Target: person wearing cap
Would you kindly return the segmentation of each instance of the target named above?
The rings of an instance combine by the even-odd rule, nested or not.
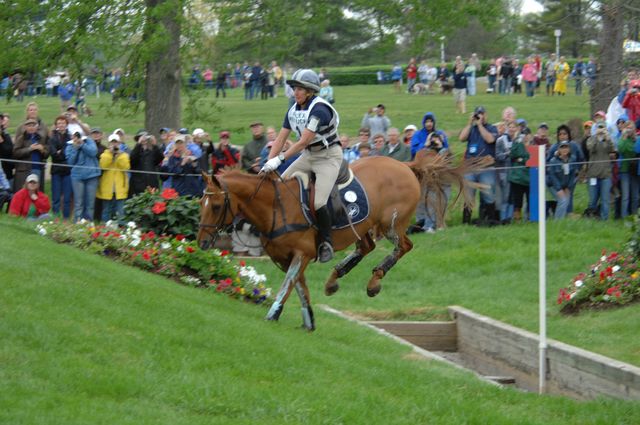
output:
[[[612,184],[612,170],[611,161],[616,159],[616,152],[614,144],[606,128],[606,124],[603,120],[595,123],[595,135],[592,135],[587,141],[587,149],[589,153],[589,161],[587,165],[587,171],[589,199],[588,208],[586,212],[586,216],[594,216],[598,214],[597,204],[600,203],[599,214],[600,220],[607,220],[609,216],[610,193]]]
[[[72,143],[67,145],[65,152],[67,163],[72,166],[71,171],[71,178],[74,200],[74,221],[77,222],[83,219],[90,221],[94,219],[94,210],[98,180],[101,173],[97,157],[98,149],[95,142],[90,138],[81,136],[78,132],[71,134],[72,138]]]
[[[640,80],[636,79],[629,82],[629,86],[630,86],[625,95],[622,102],[622,107],[627,110],[627,114],[630,120],[634,122],[640,117]]]
[[[316,95],[320,89],[320,83],[318,75],[310,69],[298,69],[286,83],[293,87],[296,104],[286,113],[283,125],[271,149],[269,161],[262,167],[261,172],[269,172],[277,169],[283,162],[301,152],[300,156],[287,169],[283,174],[284,179],[296,172],[310,173],[314,172],[316,176],[314,207],[316,214],[318,230],[318,260],[323,263],[333,259],[333,249],[331,237],[331,214],[326,204],[339,172],[342,161],[342,151],[338,135],[339,119],[338,113],[329,102]],[[298,135],[298,142],[284,152],[285,143],[293,130]]]
[[[408,125],[403,129],[402,140],[404,144],[410,146],[411,144],[411,140],[417,129],[416,125],[411,124],[409,125]]]
[[[465,152],[465,158],[475,158],[488,156],[495,159],[495,144],[498,134],[496,127],[488,123],[486,109],[482,106],[477,106],[471,115],[467,124],[462,130],[459,135],[459,140],[467,145]],[[481,204],[479,213],[480,223],[485,224],[490,224],[497,222],[497,218],[494,195],[495,191],[496,177],[495,170],[491,169],[477,173],[465,175],[465,179],[488,186],[490,188],[485,191],[480,191]],[[471,223],[472,210],[465,208],[463,214],[463,223]],[[471,198],[475,198],[475,189],[471,189]]]
[[[553,144],[547,152],[547,163],[551,160],[556,153],[561,142],[566,141],[569,143],[570,151],[570,160],[573,167],[576,167],[576,173],[579,174],[579,171],[583,168],[586,161],[585,155],[581,144],[573,140],[571,130],[568,125],[562,124],[557,128],[556,135],[557,143]],[[569,204],[567,208],[567,213],[573,213],[573,202],[575,186],[572,186],[569,200]]]
[[[14,185],[14,191],[18,191],[24,185],[25,179],[29,174],[37,174],[40,178],[40,182],[43,182],[44,172],[45,168],[44,164],[49,155],[48,138],[46,134],[44,138],[38,130],[39,125],[36,119],[30,118],[25,121],[21,127],[23,131],[17,135],[13,148],[13,158],[19,160],[28,162],[20,162],[15,164]]]
[[[123,128],[118,128],[114,130],[112,134],[117,134],[119,137],[121,142],[119,147],[121,152],[127,152],[127,154],[129,150],[127,145],[126,144],[126,134]],[[144,130],[141,130],[137,133],[143,132],[147,132]]]
[[[164,154],[158,145],[154,136],[145,132],[144,133],[135,135],[134,139],[136,143],[130,154],[130,165],[132,170],[129,183],[130,197],[143,192],[148,188],[159,188],[159,177],[157,173]]]
[[[216,174],[225,167],[232,167],[240,162],[240,151],[234,147],[230,145],[230,132],[226,130],[219,132],[219,143],[216,149],[213,144],[210,144],[210,148],[212,169],[212,174]]]
[[[198,165],[201,170],[209,174],[209,168],[210,164],[209,157],[210,159],[209,151],[210,146],[212,146],[212,141],[210,135],[201,128],[196,128],[192,133],[192,143],[198,146],[201,150],[201,154],[198,158]]]
[[[597,124],[604,123],[607,131],[609,135],[615,134],[617,129],[613,123],[610,124],[607,120],[607,116],[605,112],[601,110],[594,113],[593,120],[593,124],[591,128],[591,136],[594,136],[596,134]]]
[[[103,170],[99,182],[96,194],[97,198],[102,200],[102,215],[101,220],[105,222],[112,219],[116,219],[122,225],[124,221],[124,202],[129,193],[129,180],[127,172],[130,168],[130,159],[128,154],[120,151],[120,137],[116,134],[111,134],[108,138],[108,148],[101,154],[99,162],[100,168]]]
[[[252,135],[252,140],[245,144],[242,150],[241,157],[241,168],[246,171],[252,174],[258,174],[260,171],[260,154],[262,150],[267,144],[267,140],[262,122],[258,121],[254,121],[249,125]]]
[[[361,127],[368,128],[371,136],[369,142],[373,142],[373,135],[378,134],[386,134],[388,130],[391,126],[391,122],[389,118],[385,115],[385,107],[383,104],[379,104],[375,107],[370,109],[364,116],[361,123]]]
[[[79,119],[78,112],[75,106],[72,105],[67,108],[66,115],[68,119],[68,129],[71,134],[78,132],[83,136],[88,135],[90,131],[90,127]]]
[[[586,162],[590,161],[589,160],[589,155],[586,142],[588,142],[587,141],[591,135],[591,131],[593,127],[594,123],[594,122],[590,120],[583,122],[583,128],[584,130],[580,144],[580,146],[584,155],[585,161]]]
[[[14,194],[9,207],[9,213],[13,215],[24,217],[33,220],[47,219],[49,217],[50,205],[49,197],[40,190],[39,183],[41,178],[36,174],[31,174],[26,177],[23,187]]]
[[[197,197],[202,195],[202,185],[200,181],[200,170],[198,166],[197,158],[189,149],[185,141],[185,135],[178,134],[168,153],[162,163],[161,171],[170,174],[171,180],[171,187],[177,191],[182,196],[188,196]]]
[[[549,161],[547,167],[547,184],[556,201],[556,205],[554,219],[561,219],[566,217],[573,194],[577,180],[577,176],[580,165],[576,164],[576,159],[571,153],[571,145],[569,140],[562,140],[557,143],[557,151]]]
[[[65,115],[59,115],[54,122],[54,127],[48,139],[49,149],[52,161],[51,171],[51,181],[52,213],[57,216],[60,214],[61,200],[62,199],[62,216],[65,220],[70,218],[71,208],[72,189],[70,173],[71,169],[67,164],[65,152],[68,143],[71,139],[71,134],[67,131],[68,120]]]
[[[549,137],[549,129],[548,124],[543,122],[538,127],[537,131],[532,140],[531,143],[532,146],[539,146],[544,145],[547,151],[551,145]]]

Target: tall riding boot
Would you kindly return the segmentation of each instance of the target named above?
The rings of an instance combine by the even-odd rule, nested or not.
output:
[[[331,215],[326,205],[316,210],[316,214],[318,231],[318,246],[317,255],[318,261],[322,263],[330,261],[334,255],[330,233],[331,231]]]
[[[462,219],[463,224],[471,224],[472,210],[471,208],[465,207],[464,206],[463,213],[463,221]]]

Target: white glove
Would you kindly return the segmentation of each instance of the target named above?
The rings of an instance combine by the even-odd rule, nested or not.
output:
[[[260,173],[267,173],[275,170],[280,166],[282,162],[278,157],[274,157],[267,161],[260,171]]]

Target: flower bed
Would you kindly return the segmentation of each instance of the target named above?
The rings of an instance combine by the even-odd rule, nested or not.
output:
[[[591,266],[589,273],[581,273],[574,277],[569,286],[560,289],[557,302],[562,312],[567,313],[576,312],[583,308],[604,308],[612,306],[627,304],[640,299],[640,267],[636,258],[632,255],[623,255],[616,252],[607,253],[603,250],[602,255],[597,263]]]
[[[42,235],[62,243],[67,243],[87,251],[110,257],[118,261],[166,276],[187,285],[206,288],[257,304],[271,304],[271,289],[265,286],[266,277],[242,261],[234,262],[229,252],[215,249],[204,251],[200,249],[195,241],[189,240],[182,234],[172,235],[158,235],[153,231],[141,231],[134,222],[130,222],[124,227],[120,227],[114,222],[110,221],[103,225],[97,225],[83,220],[76,224],[60,221],[50,221],[39,224],[36,229]]]

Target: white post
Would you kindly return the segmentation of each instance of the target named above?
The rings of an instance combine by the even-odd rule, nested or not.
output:
[[[441,36],[440,38],[441,42],[441,46],[440,44],[441,50],[441,63],[444,63],[445,61],[445,43],[444,45],[445,36]]]
[[[545,393],[546,375],[546,351],[547,347],[546,330],[546,198],[545,194],[546,184],[546,169],[545,146],[541,145],[538,149],[538,211],[539,233],[539,394]]]
[[[556,60],[560,59],[559,58],[560,52],[560,47],[559,42],[560,44],[560,39],[562,32],[560,29],[557,29],[553,31],[556,38]]]

